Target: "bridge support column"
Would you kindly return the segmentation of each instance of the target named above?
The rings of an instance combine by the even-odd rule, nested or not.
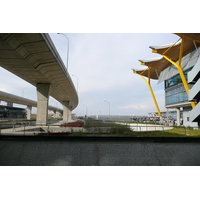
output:
[[[67,122],[71,121],[71,112],[67,106],[65,105],[67,104],[63,104],[63,123],[69,123]]]
[[[58,113],[58,118],[61,118],[63,115],[63,113],[59,112]]]
[[[71,112],[71,110],[69,110],[69,114],[68,119],[69,122],[72,121]]]
[[[27,120],[30,120],[31,118],[31,114],[32,106],[27,105],[27,110],[26,108],[27,112]]]
[[[37,86],[37,96],[38,100],[37,107],[37,114],[36,125],[39,126],[45,126],[47,125],[48,113],[48,104],[50,88],[50,84],[46,83],[37,83],[36,88]]]
[[[56,111],[52,111],[54,112],[54,117],[56,120],[57,116],[57,112]]]
[[[178,108],[180,107],[176,108],[177,116],[177,126],[180,126],[180,108]]]

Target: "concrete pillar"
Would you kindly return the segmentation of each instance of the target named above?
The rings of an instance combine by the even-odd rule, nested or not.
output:
[[[27,105],[27,109],[26,107],[27,113],[27,120],[30,120],[31,118],[31,114],[32,106]]]
[[[56,119],[57,118],[56,111],[52,111],[54,112],[54,118]]]
[[[180,108],[178,108],[180,107],[176,108],[177,116],[177,126],[180,126]]]
[[[37,83],[36,87],[37,89],[37,95],[38,99],[37,106],[37,114],[36,125],[39,126],[45,126],[47,125],[48,113],[48,104],[50,88],[50,84],[46,83]]]
[[[160,125],[161,124],[163,123],[163,119],[160,115],[159,117],[160,121]]]
[[[71,110],[69,110],[68,114],[69,112],[68,120],[69,122],[72,121],[71,112]]]
[[[61,118],[63,115],[61,112],[58,112],[58,118]]]
[[[69,123],[67,122],[71,121],[71,112],[68,107],[68,103],[64,103],[66,104],[63,104],[63,123]]]

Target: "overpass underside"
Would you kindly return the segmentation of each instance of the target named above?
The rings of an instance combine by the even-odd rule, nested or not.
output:
[[[61,103],[63,106],[63,121],[68,122],[71,112],[78,104],[78,97],[75,88],[71,79],[53,43],[48,34],[35,33],[33,34],[22,33],[14,34],[15,33],[8,34],[4,33],[0,33],[0,66],[18,76],[36,87],[37,91],[37,125],[47,125],[48,104],[49,96],[51,96]]]

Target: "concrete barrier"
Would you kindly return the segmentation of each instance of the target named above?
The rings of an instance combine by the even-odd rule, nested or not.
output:
[[[94,138],[86,137],[83,138],[79,137],[57,137],[11,136],[0,136],[0,165],[3,166],[78,166],[200,166],[200,138],[119,138],[108,138],[92,137]]]

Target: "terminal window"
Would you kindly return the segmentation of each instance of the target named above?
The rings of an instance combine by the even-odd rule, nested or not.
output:
[[[179,74],[176,75],[167,80],[165,80],[165,89],[178,84],[182,83],[182,82],[181,78]],[[184,74],[187,81],[187,76],[188,72],[192,70],[193,67],[190,68],[184,71]]]

